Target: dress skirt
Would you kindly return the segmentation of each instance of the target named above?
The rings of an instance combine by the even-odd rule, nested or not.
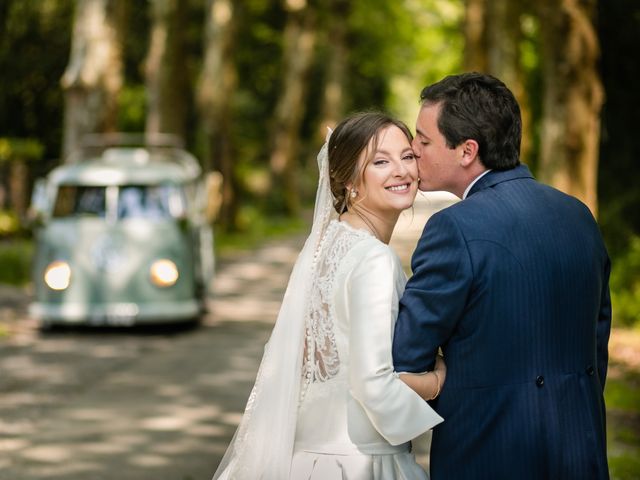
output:
[[[417,464],[413,453],[407,450],[403,452],[384,454],[331,454],[301,450],[294,453],[291,470],[290,480],[427,480],[428,476],[422,468]]]

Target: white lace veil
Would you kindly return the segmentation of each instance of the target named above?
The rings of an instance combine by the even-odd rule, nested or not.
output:
[[[337,217],[329,183],[328,144],[331,131],[329,131],[326,140],[317,157],[319,170],[319,177],[312,229],[294,266],[272,334],[266,346],[254,387],[248,400],[242,420],[213,478],[223,480],[288,480],[294,445],[298,404],[300,395],[305,328],[305,320],[308,314],[310,293],[316,266],[316,255],[325,231],[331,219]]]

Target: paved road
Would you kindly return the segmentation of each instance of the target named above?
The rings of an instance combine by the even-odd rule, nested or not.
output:
[[[267,245],[254,252],[226,259],[216,275],[216,295],[211,312],[197,328],[178,328],[119,330],[73,330],[43,334],[37,331],[32,321],[23,317],[25,297],[12,300],[0,290],[0,320],[4,317],[13,333],[9,340],[0,340],[0,480],[149,480],[154,479],[205,480],[211,477],[235,429],[254,379],[261,353],[272,327],[289,273],[303,239],[292,238]],[[414,210],[403,215],[392,243],[406,264],[427,216],[445,204],[436,197],[418,201]],[[420,461],[426,462],[425,448],[428,439],[420,439],[418,450]]]

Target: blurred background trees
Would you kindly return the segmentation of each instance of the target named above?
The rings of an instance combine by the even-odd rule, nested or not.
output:
[[[223,206],[217,227],[221,231],[244,231],[255,222],[300,215],[310,205],[315,188],[315,156],[327,130],[349,111],[374,108],[388,110],[413,126],[420,88],[448,74],[473,69],[495,74],[510,86],[522,104],[524,125],[522,158],[542,180],[582,199],[598,216],[614,261],[613,284],[618,323],[634,324],[640,307],[640,172],[636,134],[640,93],[633,83],[640,68],[635,50],[640,42],[640,6],[631,0],[608,2],[593,0],[400,0],[149,0],[141,3],[122,0],[4,0],[0,5],[0,235],[6,236],[19,227],[34,179],[69,158],[85,133],[117,131],[177,134],[208,170],[223,172]]]

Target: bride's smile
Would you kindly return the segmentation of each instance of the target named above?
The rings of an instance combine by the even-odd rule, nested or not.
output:
[[[357,227],[363,227],[370,230],[382,241],[387,242],[400,213],[412,206],[418,189],[418,172],[416,158],[406,134],[395,125],[390,125],[379,132],[378,136],[372,139],[367,149],[362,152],[358,161],[358,168],[362,173],[357,181],[350,188],[352,195],[352,207],[342,218]]]

